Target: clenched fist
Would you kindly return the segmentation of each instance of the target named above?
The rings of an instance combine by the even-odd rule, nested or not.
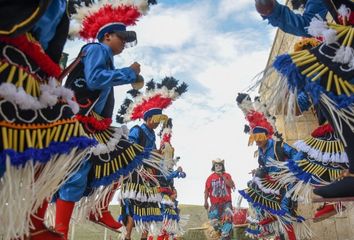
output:
[[[274,8],[275,4],[275,0],[255,0],[255,5],[256,9],[260,15],[265,16],[269,16]]]
[[[140,73],[140,64],[136,62],[134,62],[134,63],[130,65],[130,66],[136,74],[137,75],[141,74]]]

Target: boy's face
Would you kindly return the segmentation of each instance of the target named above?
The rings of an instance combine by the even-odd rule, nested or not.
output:
[[[107,45],[111,48],[114,55],[117,55],[121,53],[124,49],[125,45],[125,41],[115,33],[105,34],[105,41]]]
[[[146,122],[148,127],[152,129],[156,129],[159,125],[160,123],[159,122],[157,123],[152,120],[152,117],[148,117],[150,118],[147,118]]]
[[[260,148],[265,148],[267,144],[268,141],[267,140],[264,140],[260,141],[256,141],[256,145]]]

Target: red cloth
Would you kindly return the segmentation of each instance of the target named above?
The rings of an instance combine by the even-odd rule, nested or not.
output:
[[[210,175],[206,181],[205,188],[208,193],[210,200],[211,204],[215,204],[229,202],[231,201],[231,188],[227,186],[223,178],[223,177],[227,180],[232,180],[231,175],[227,173],[224,173],[221,175],[214,173]]]

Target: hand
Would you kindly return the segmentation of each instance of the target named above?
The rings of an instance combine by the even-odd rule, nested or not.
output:
[[[134,63],[130,65],[130,69],[131,67],[136,74],[137,75],[139,75],[141,70],[140,68],[140,64],[136,62],[134,62]]]
[[[275,6],[275,0],[255,0],[255,6],[258,13],[263,16],[267,16],[270,15],[273,10]]]
[[[182,172],[183,170],[181,166],[180,165],[177,169],[178,172]]]
[[[204,207],[207,211],[209,209],[209,205],[207,201],[204,203]]]

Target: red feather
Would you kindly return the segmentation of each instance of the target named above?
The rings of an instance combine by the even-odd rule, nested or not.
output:
[[[98,32],[101,27],[107,24],[115,22],[121,22],[127,26],[136,24],[137,20],[141,15],[136,6],[122,6],[114,7],[110,4],[106,4],[96,12],[89,15],[83,20],[82,27],[79,33],[82,38],[86,40],[90,40],[95,39]]]
[[[147,111],[153,108],[157,108],[164,109],[168,107],[172,103],[172,99],[170,98],[163,97],[161,94],[158,94],[146,100],[143,100],[143,102],[135,107],[132,112],[131,116],[131,120],[134,120],[143,118],[143,114]]]
[[[247,121],[248,120],[250,128],[253,129],[256,127],[262,127],[268,130],[268,135],[271,136],[274,134],[274,130],[272,126],[268,121],[264,115],[265,114],[258,112],[254,111],[250,111],[246,116]]]

